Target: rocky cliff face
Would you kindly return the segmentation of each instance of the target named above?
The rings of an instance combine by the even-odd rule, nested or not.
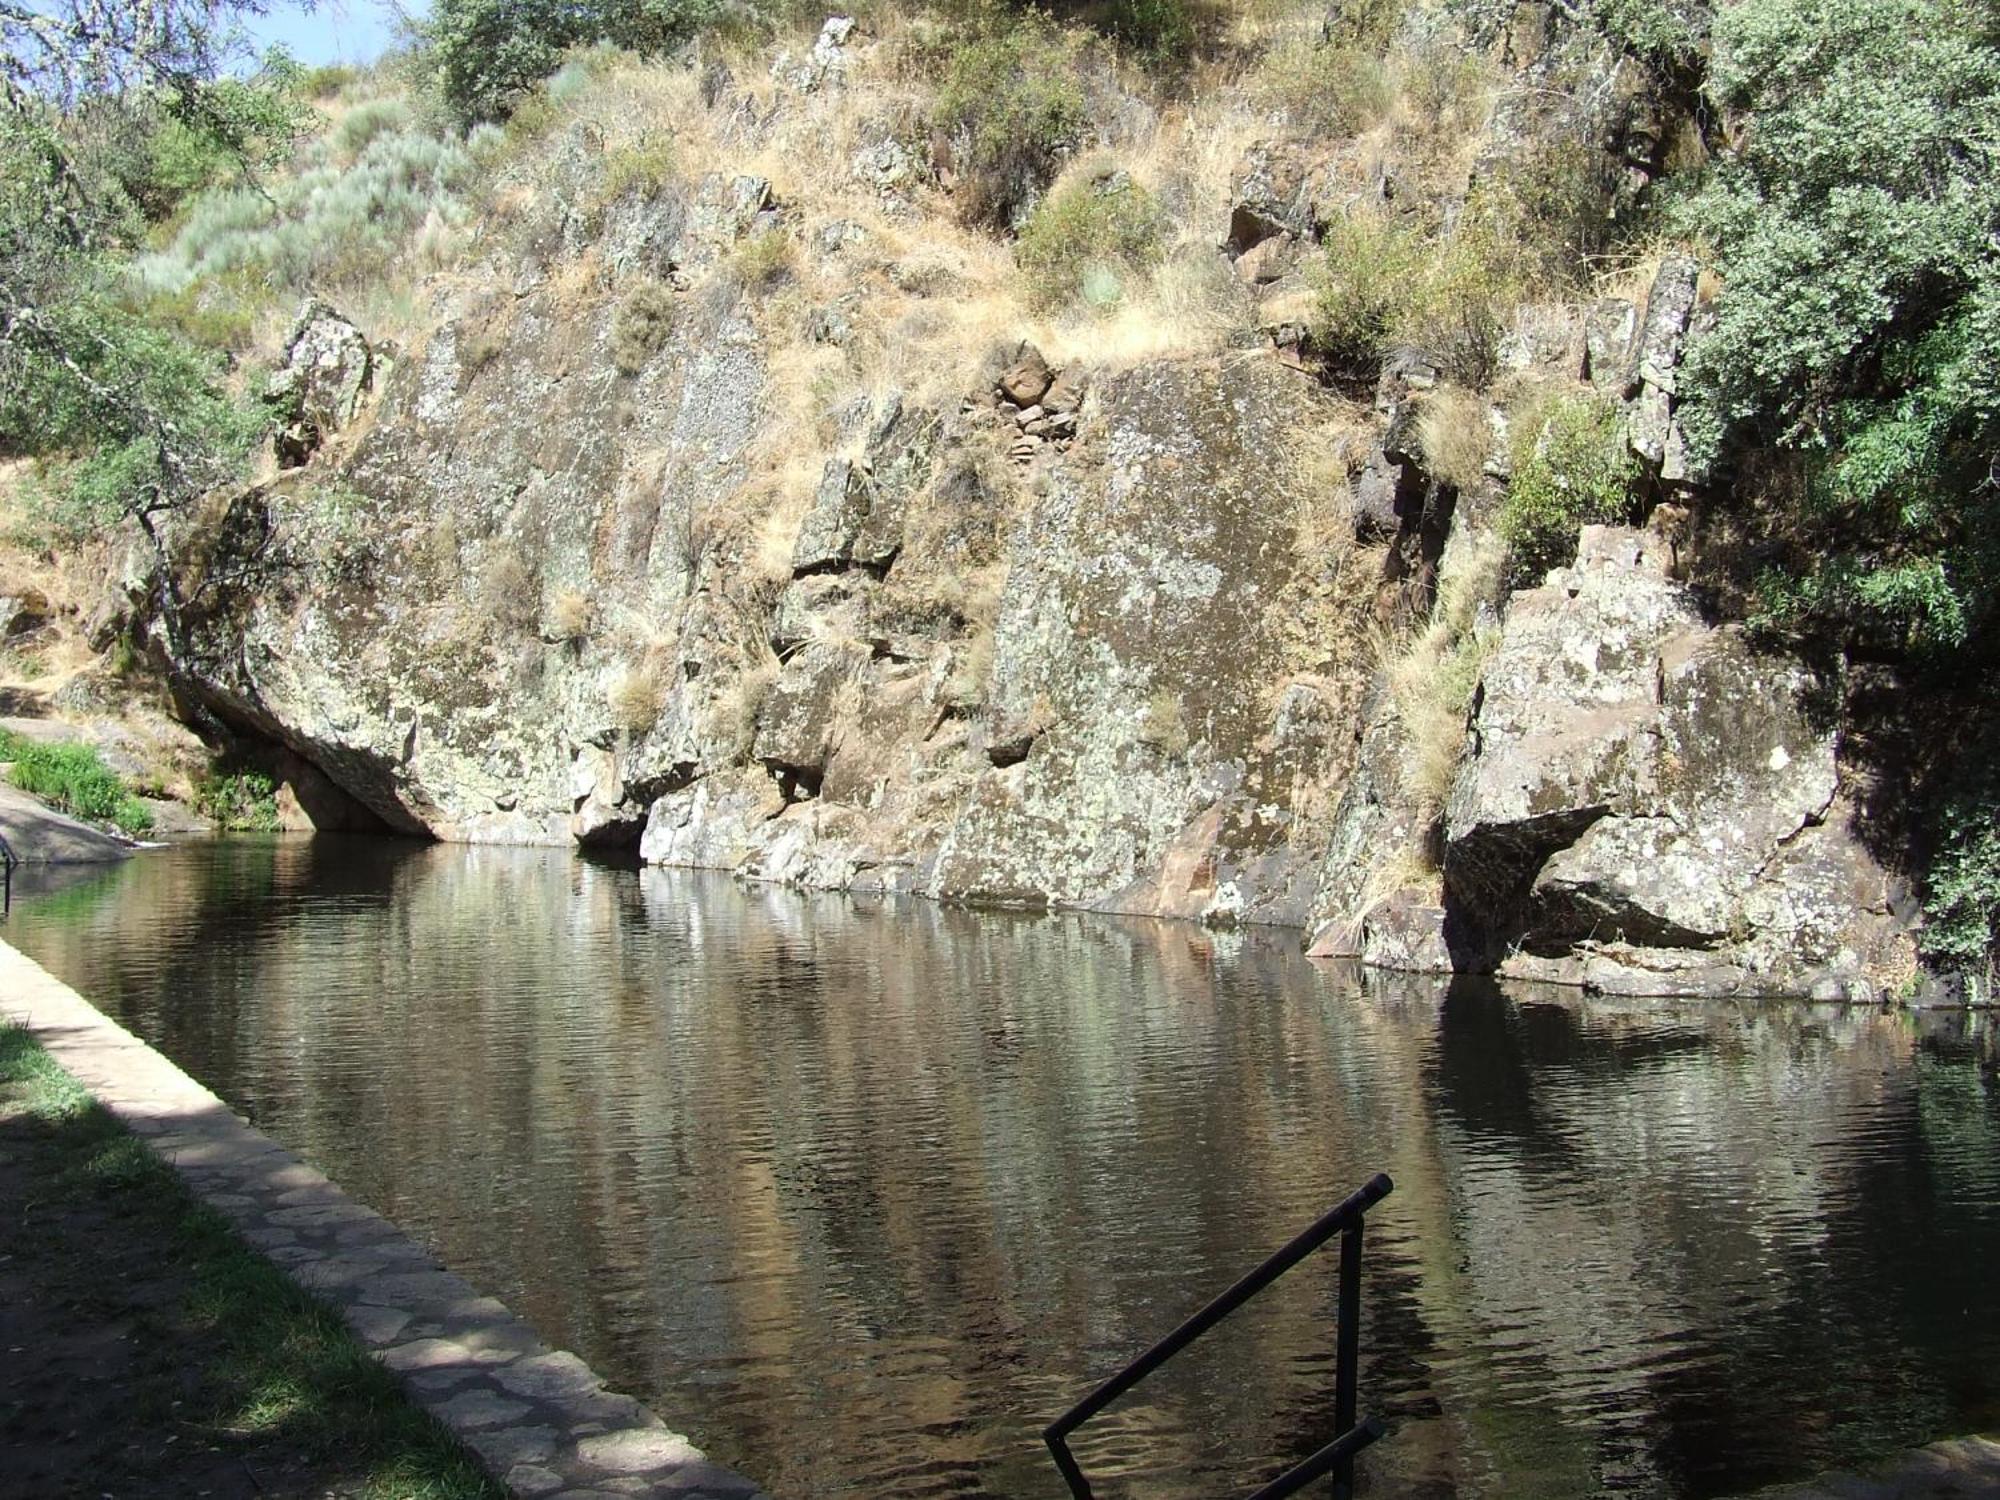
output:
[[[1401,968],[1490,970],[1631,992],[1874,992],[1909,971],[1910,902],[1855,829],[1841,761],[1841,683],[1708,617],[1682,577],[1671,524],[1586,531],[1575,564],[1517,591],[1470,589],[1505,445],[1481,476],[1433,474],[1417,429],[1444,398],[1438,364],[1416,349],[1389,363],[1372,407],[1342,399],[1302,368],[1295,255],[1347,167],[1258,144],[1214,233],[1219,273],[1241,301],[1243,335],[1210,352],[1046,360],[1016,334],[939,371],[865,362],[871,288],[898,287],[920,321],[958,291],[951,276],[869,251],[869,230],[780,202],[764,178],[719,172],[591,201],[593,144],[586,132],[563,149],[554,188],[478,273],[439,291],[436,319],[408,348],[370,350],[321,306],[295,331],[286,475],[217,499],[173,538],[179,618],[153,626],[192,694],[239,733],[284,746],[396,830],[458,840],[635,844],[644,859],[820,888],[1301,926],[1317,950]],[[1629,400],[1631,445],[1666,494],[1681,486],[1672,371],[1695,308],[1693,262],[1670,258],[1647,297],[1522,322],[1502,349],[1509,370]],[[1378,666],[1454,589],[1484,663],[1469,708],[1446,725],[1456,769],[1441,797],[1415,788],[1416,727]],[[867,377],[797,418],[799,349],[838,356]],[[883,179],[879,141],[853,169],[894,210],[910,158]],[[1638,138],[1631,97],[1611,90],[1620,142]],[[779,238],[804,260],[790,276],[765,270]],[[800,109],[820,108],[846,73],[818,76]],[[710,109],[760,125],[718,83]]]

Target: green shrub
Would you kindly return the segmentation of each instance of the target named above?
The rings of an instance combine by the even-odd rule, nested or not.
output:
[[[1338,368],[1360,372],[1374,369],[1405,306],[1409,289],[1422,274],[1429,255],[1420,233],[1407,219],[1383,211],[1357,210],[1334,222],[1325,233],[1322,253],[1310,271],[1314,295],[1313,342]]]
[[[656,198],[674,183],[677,173],[677,154],[671,136],[664,132],[648,132],[632,143],[617,148],[607,154],[603,182],[603,197],[607,203],[628,195]]]
[[[303,68],[298,77],[299,91],[304,98],[323,101],[335,98],[359,79],[359,70],[348,64],[327,64]]]
[[[1310,134],[1332,138],[1349,137],[1368,129],[1387,114],[1394,96],[1387,70],[1375,46],[1322,41],[1300,43],[1276,52],[1263,66],[1264,94],[1296,126]]]
[[[1477,390],[1490,383],[1497,371],[1500,332],[1504,321],[1526,295],[1519,247],[1477,222],[1462,224],[1454,234],[1432,243],[1421,271],[1405,289],[1405,301],[1391,322],[1392,342],[1417,347],[1434,357],[1451,380]]]
[[[1619,234],[1635,223],[1621,162],[1590,139],[1572,134],[1538,140],[1525,152],[1480,181],[1468,205],[1468,214],[1493,249],[1508,247],[1523,279],[1563,293],[1583,284]]]
[[[716,0],[435,0],[425,31],[439,97],[462,124],[505,119],[539,82],[552,76],[571,50],[605,42],[647,56],[671,50],[715,20],[722,9]]]
[[[1161,214],[1151,194],[1121,171],[1107,171],[1069,181],[1041,200],[1023,228],[1014,252],[1017,263],[1030,280],[1030,300],[1044,308],[1062,308],[1084,303],[1102,308],[1120,300],[1125,279],[1157,262],[1161,252]]]
[[[1001,31],[973,35],[951,49],[934,105],[933,123],[951,140],[961,212],[968,221],[998,228],[1014,228],[1056,173],[1063,157],[1079,144],[1086,120],[1084,100],[1076,76],[1076,46],[1038,13],[1029,12]]]
[[[1485,386],[1493,371],[1502,316],[1520,299],[1521,282],[1511,249],[1479,224],[1466,224],[1456,234],[1431,239],[1411,219],[1379,209],[1353,211],[1327,230],[1321,255],[1309,271],[1314,289],[1314,345],[1338,369],[1351,375],[1371,375],[1386,349],[1405,343],[1435,357],[1454,380],[1470,389]]]
[[[786,279],[792,273],[796,262],[795,248],[791,237],[778,229],[767,229],[752,234],[737,244],[731,255],[731,264],[739,280],[747,288],[768,288]]]
[[[1106,16],[1107,28],[1113,36],[1159,63],[1183,64],[1190,59],[1200,36],[1196,10],[1189,0],[1112,0]]]
[[[0,730],[0,759],[12,762],[11,779],[16,786],[79,818],[112,824],[133,837],[151,831],[152,821],[150,812],[102,761],[94,747],[70,743],[50,744],[32,741],[10,731]]]
[[[614,316],[611,337],[613,364],[624,375],[637,375],[665,344],[671,332],[675,314],[673,298],[668,288],[658,282],[648,281],[637,285],[622,302]]]
[[[202,281],[191,282],[176,290],[158,291],[135,298],[136,311],[146,321],[178,333],[202,349],[241,354],[252,347],[260,315],[270,304],[270,292],[253,268],[241,268],[235,272]]]
[[[411,110],[407,101],[385,98],[358,102],[342,116],[328,136],[337,153],[349,158],[358,157],[377,137],[407,130],[411,123]]]
[[[1631,521],[1638,502],[1634,489],[1642,473],[1627,444],[1619,407],[1610,401],[1586,396],[1557,401],[1537,428],[1516,433],[1514,466],[1496,525],[1510,548],[1512,576],[1517,583],[1528,583],[1572,558],[1580,526]]]
[[[369,279],[407,253],[411,235],[432,218],[456,225],[469,214],[462,195],[475,177],[474,159],[463,145],[412,129],[370,135],[350,165],[322,164],[262,190],[231,188],[202,195],[168,249],[137,259],[132,279],[146,292],[177,292],[197,281],[236,272],[260,272],[281,287],[300,290],[329,281]]]
[[[1925,957],[1935,964],[1973,970],[1988,970],[2000,941],[2000,789],[1989,769],[1978,786],[1961,792],[1947,802],[1938,820],[1936,845],[1928,873],[1922,946]]]
[[[1663,76],[1686,76],[1698,70],[1708,47],[1710,7],[1704,4],[1658,0],[1596,0],[1591,12],[1599,28],[1622,48],[1645,61]]]
[[[269,777],[252,771],[212,776],[199,783],[195,792],[194,804],[197,810],[225,831],[274,832],[279,828],[276,783]]]

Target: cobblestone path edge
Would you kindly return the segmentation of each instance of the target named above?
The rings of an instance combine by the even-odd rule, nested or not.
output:
[[[0,1015],[22,1026],[106,1108],[176,1170],[197,1198],[222,1214],[248,1243],[341,1315],[361,1343],[400,1379],[411,1400],[451,1430],[512,1493],[534,1500],[579,1500],[631,1496],[678,1500],[768,1500],[753,1482],[707,1458],[642,1403],[612,1391],[574,1354],[549,1348],[512,1311],[447,1270],[410,1237],[230,1111],[219,1098],[17,950],[0,940]]]

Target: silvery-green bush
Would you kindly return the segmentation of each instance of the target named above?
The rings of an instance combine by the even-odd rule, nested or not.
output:
[[[139,258],[132,273],[141,287],[154,291],[178,291],[197,280],[244,268],[261,269],[278,287],[299,288],[321,279],[364,273],[399,253],[414,231],[431,219],[458,224],[468,213],[461,196],[475,175],[475,156],[465,143],[406,129],[373,136],[348,166],[330,158],[275,186],[271,195],[240,187],[209,193],[199,199],[168,249]]]

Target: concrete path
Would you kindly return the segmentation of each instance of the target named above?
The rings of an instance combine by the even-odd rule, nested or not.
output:
[[[754,1483],[706,1458],[638,1401],[610,1392],[576,1355],[551,1349],[504,1306],[440,1267],[421,1246],[228,1110],[217,1097],[8,944],[0,941],[0,1016],[26,1027],[63,1067],[182,1176],[196,1196],[225,1216],[245,1239],[340,1313],[361,1341],[401,1378],[413,1401],[447,1426],[514,1494],[567,1500],[636,1496],[681,1500],[763,1500]]]
[[[1971,1500],[1975,1497],[2000,1497],[2000,1443],[1980,1436],[1940,1442],[1912,1451],[1863,1474],[1826,1474],[1806,1483],[1760,1490],[1753,1500]]]

